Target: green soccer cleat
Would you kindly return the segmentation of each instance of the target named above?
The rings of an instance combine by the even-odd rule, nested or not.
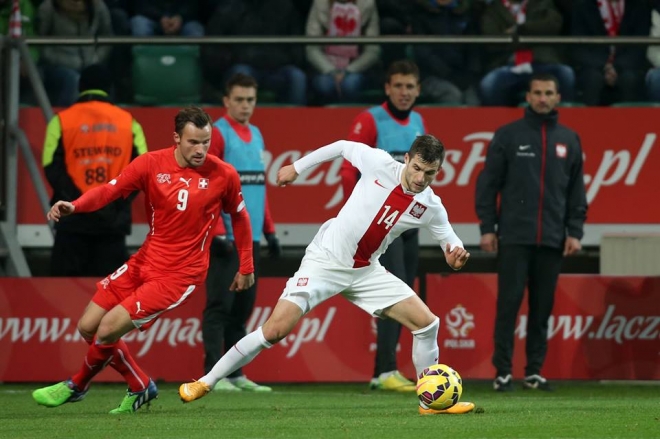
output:
[[[239,392],[242,390],[241,389],[234,385],[229,379],[225,378],[223,378],[217,382],[213,388],[214,391],[229,392]]]
[[[248,379],[245,375],[234,378],[230,378],[229,381],[238,389],[243,391],[260,392],[271,392],[273,388],[266,386],[258,384]]]
[[[69,379],[67,380],[56,384],[35,390],[32,394],[34,400],[40,405],[48,407],[56,407],[69,402],[77,402],[82,400],[86,395],[87,391],[81,391],[77,389],[73,382]]]
[[[158,390],[154,382],[151,379],[146,389],[138,392],[132,392],[129,390],[119,406],[108,413],[113,414],[134,414],[141,406],[145,404],[149,405],[150,401],[158,397]]]
[[[370,387],[373,390],[379,390],[403,392],[416,392],[416,384],[406,378],[398,371],[395,371],[388,375],[380,375],[382,376],[371,380]]]

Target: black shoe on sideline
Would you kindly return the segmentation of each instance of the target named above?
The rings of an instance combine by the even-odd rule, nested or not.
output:
[[[526,376],[523,382],[523,389],[528,390],[554,391],[554,389],[550,385],[548,381],[543,377],[537,374]]]
[[[509,392],[514,390],[512,376],[513,375],[509,374],[505,376],[497,376],[493,383],[493,387],[495,391],[502,392]]]

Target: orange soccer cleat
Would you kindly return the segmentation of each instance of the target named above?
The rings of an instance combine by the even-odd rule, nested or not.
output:
[[[182,384],[179,389],[179,395],[181,400],[185,403],[191,402],[201,398],[211,391],[211,388],[205,383],[201,381],[194,381],[194,382]]]
[[[451,407],[447,409],[439,410],[429,408],[425,408],[420,405],[419,408],[419,413],[422,415],[447,414],[464,414],[472,412],[475,408],[475,404],[471,402],[459,402]]]

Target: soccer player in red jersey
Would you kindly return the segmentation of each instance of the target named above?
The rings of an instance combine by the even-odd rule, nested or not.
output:
[[[95,211],[121,196],[125,197],[139,189],[145,193],[145,205],[150,221],[150,230],[140,250],[113,273],[97,283],[97,291],[78,322],[78,331],[90,345],[79,372],[63,382],[35,390],[32,395],[38,404],[51,407],[82,400],[87,392],[92,378],[109,364],[122,375],[128,384],[127,394],[119,406],[111,414],[131,413],[158,396],[157,387],[145,372],[138,366],[121,337],[135,328],[143,331],[149,328],[161,314],[181,305],[204,282],[209,262],[210,233],[214,230],[221,209],[231,216],[240,267],[230,288],[235,291],[247,290],[254,282],[251,225],[242,196],[239,176],[235,169],[214,156],[207,156],[211,135],[212,121],[209,115],[198,107],[186,107],[175,116],[174,146],[142,155],[128,165],[119,176],[105,185],[91,190],[72,202],[59,201],[53,205],[47,216],[49,220],[57,221],[66,215]]]

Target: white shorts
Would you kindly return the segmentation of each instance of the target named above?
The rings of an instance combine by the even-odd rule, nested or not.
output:
[[[333,261],[331,256],[317,246],[313,242],[308,248],[297,272],[288,280],[280,299],[291,301],[300,307],[305,314],[324,301],[338,294],[342,294],[348,300],[373,316],[380,316],[383,310],[403,300],[416,294],[407,284],[386,270],[383,266],[378,263],[365,267],[356,269],[343,266]]]

